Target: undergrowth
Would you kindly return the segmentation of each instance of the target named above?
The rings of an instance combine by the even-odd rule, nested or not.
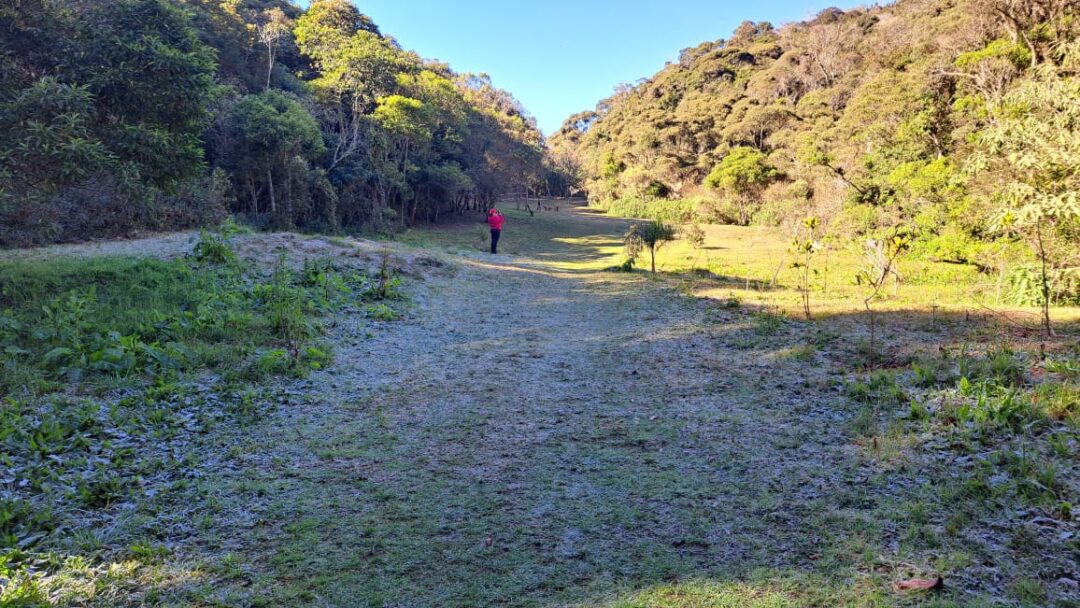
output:
[[[909,373],[877,373],[848,385],[848,395],[859,407],[850,428],[880,467],[890,471],[889,485],[910,483],[905,472],[914,474],[915,492],[883,511],[900,532],[899,549],[906,558],[950,554],[962,562],[995,563],[1005,576],[1021,577],[1008,591],[1020,604],[1031,605],[1033,594],[1047,601],[1069,590],[1058,585],[1075,579],[1065,573],[1080,553],[1077,537],[1075,467],[1080,451],[1080,365],[1075,354],[1064,353],[1048,358],[1006,348],[997,348],[979,355],[942,349],[939,354],[914,360]],[[981,546],[999,548],[983,556],[947,552]],[[981,539],[981,545],[968,542],[971,538]],[[942,565],[946,580],[952,574]]]
[[[0,395],[28,396],[47,394],[77,386],[83,388],[144,381],[153,377],[200,370],[219,372],[228,379],[244,378],[254,380],[271,373],[303,374],[326,365],[330,354],[317,340],[322,331],[318,318],[353,301],[387,300],[397,297],[398,278],[371,277],[353,269],[336,269],[330,260],[306,261],[300,271],[293,270],[283,255],[268,274],[241,267],[225,236],[207,233],[189,258],[171,261],[133,258],[100,258],[10,262],[0,268]]]
[[[222,425],[261,416],[289,397],[253,387],[268,376],[301,376],[330,364],[333,353],[322,339],[329,314],[377,307],[376,319],[397,318],[389,303],[401,298],[400,279],[385,266],[373,275],[323,259],[291,265],[283,253],[267,271],[239,259],[225,230],[204,234],[188,257],[180,259],[100,258],[9,262],[0,268],[0,606],[39,606],[86,601],[98,584],[109,584],[113,565],[100,572],[97,563],[159,563],[174,542],[193,533],[188,522],[168,521],[167,513],[184,512],[175,505],[199,500],[194,489],[207,456],[201,448]],[[75,571],[98,582],[57,583]]]

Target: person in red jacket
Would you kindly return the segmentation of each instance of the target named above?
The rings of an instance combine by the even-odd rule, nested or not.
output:
[[[488,213],[487,221],[489,225],[491,234],[491,254],[497,254],[497,248],[504,222],[504,216],[499,212],[497,208],[492,208]]]

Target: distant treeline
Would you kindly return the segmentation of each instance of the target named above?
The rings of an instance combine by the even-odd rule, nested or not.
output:
[[[284,0],[11,0],[0,7],[0,244],[24,244],[119,234],[135,228],[175,228],[214,220],[229,212],[242,214],[254,224],[332,231],[357,228],[394,229],[451,211],[483,207],[504,191],[564,192],[565,180],[546,163],[544,141],[533,120],[510,94],[494,87],[487,75],[460,74],[405,50],[346,0],[317,0],[305,11]]]

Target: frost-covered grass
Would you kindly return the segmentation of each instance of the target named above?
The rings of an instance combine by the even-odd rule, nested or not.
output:
[[[373,275],[328,259],[308,258],[296,266],[268,252],[265,261],[240,260],[223,234],[204,234],[189,256],[175,259],[140,257],[64,257],[0,262],[0,363],[0,606],[134,605],[142,601],[145,588],[202,580],[196,565],[173,562],[173,547],[192,538],[199,524],[198,510],[211,508],[197,481],[237,447],[229,442],[238,427],[264,416],[289,399],[268,387],[284,379],[303,377],[330,364],[332,347],[324,341],[326,320],[345,307],[379,306],[379,318],[393,315],[386,303],[398,298],[398,278],[387,273]]]

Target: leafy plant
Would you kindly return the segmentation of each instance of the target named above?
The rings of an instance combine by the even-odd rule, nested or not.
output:
[[[899,276],[895,268],[897,261],[903,252],[907,250],[910,244],[910,237],[905,231],[896,228],[888,239],[880,240],[867,240],[866,248],[867,267],[856,275],[856,283],[867,287],[867,294],[863,303],[869,318],[869,354],[872,363],[877,357],[876,340],[877,328],[875,315],[871,305],[880,295],[885,285],[890,278]]]
[[[792,247],[799,259],[791,266],[798,271],[799,281],[799,290],[801,295],[804,313],[808,321],[812,318],[810,305],[811,275],[817,273],[817,269],[812,269],[811,264],[814,255],[822,247],[816,239],[816,232],[821,223],[816,217],[808,217],[802,221],[802,232],[796,232],[795,238]]]
[[[236,255],[224,232],[216,234],[204,229],[200,234],[200,238],[193,249],[192,255],[198,262],[219,265],[230,265],[235,264],[237,260]]]
[[[667,242],[674,240],[675,236],[675,229],[666,223],[655,221],[642,225],[636,227],[636,234],[643,246],[649,250],[651,261],[651,270],[655,275],[656,269],[656,251]]]

